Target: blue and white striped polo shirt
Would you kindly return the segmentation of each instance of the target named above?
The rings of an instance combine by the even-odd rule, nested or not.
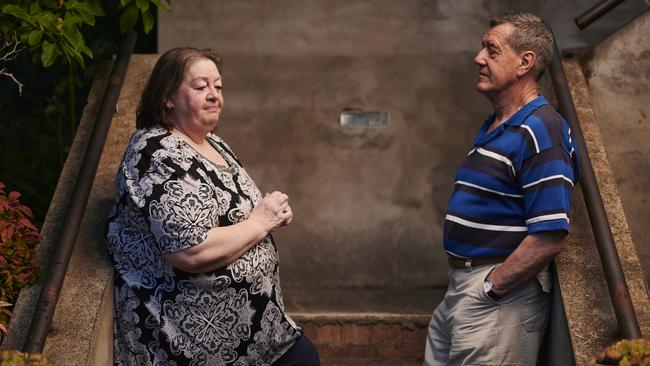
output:
[[[484,122],[464,163],[457,172],[454,188],[448,207],[444,229],[444,248],[450,254],[461,257],[475,258],[509,256],[528,234],[545,231],[568,230],[572,191],[578,177],[576,147],[567,122],[549,106],[545,98],[540,96],[519,110],[507,121],[491,131],[487,132],[495,117],[494,113]]]

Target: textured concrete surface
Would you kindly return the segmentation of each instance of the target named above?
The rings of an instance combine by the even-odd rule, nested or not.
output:
[[[648,12],[597,46],[584,64],[588,87],[596,119],[603,133],[603,140],[616,180],[621,199],[636,246],[639,256],[644,268],[647,282],[650,283],[650,234],[647,229],[647,225],[650,220],[650,189],[650,143],[650,57],[650,43],[647,38],[650,33],[650,12]]]
[[[529,10],[546,16],[559,35],[561,47],[577,47],[593,43],[617,22],[638,12],[639,3],[629,2],[582,34],[574,26],[571,18],[592,5],[592,1],[490,1],[427,1],[355,0],[253,1],[198,0],[172,2],[172,13],[159,13],[159,52],[178,46],[211,47],[224,57],[225,107],[218,131],[240,157],[263,191],[284,190],[291,196],[296,219],[290,228],[277,232],[285,287],[309,288],[366,287],[445,287],[447,266],[441,243],[443,219],[455,172],[469,148],[477,128],[492,108],[474,89],[477,68],[472,61],[491,14],[511,9]],[[340,127],[338,120],[341,110],[348,108],[388,112],[390,121],[386,128],[353,129]]]
[[[352,312],[358,313],[365,312],[402,314],[431,314],[442,298],[446,289],[442,288],[436,289],[414,289],[406,288],[360,289],[353,288],[327,289],[315,289],[298,290],[289,288],[283,289],[284,301],[287,310],[293,313],[303,313]]]
[[[578,195],[575,199],[575,207],[572,214],[571,231],[567,248],[558,258],[557,265],[574,351],[578,365],[584,364],[600,350],[618,338],[617,325],[605,280],[581,193],[578,189]],[[620,198],[613,169],[603,142],[603,134],[596,120],[590,100],[589,92],[578,60],[567,60],[563,63],[596,177],[628,286],[630,294],[641,328],[642,334],[646,335],[650,334],[650,303],[647,286]]]

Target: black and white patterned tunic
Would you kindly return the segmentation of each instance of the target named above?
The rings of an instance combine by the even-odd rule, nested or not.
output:
[[[227,145],[214,134],[208,135],[208,141],[226,160],[228,167],[212,163],[183,141],[162,127],[151,127],[136,131],[132,136],[121,163],[116,182],[116,202],[107,223],[107,243],[115,268],[114,361],[118,365],[270,365],[295,343],[302,332],[285,313],[280,288],[277,250],[270,234],[229,266],[208,273],[192,274],[170,267],[162,256],[200,244],[212,227],[233,225],[247,218],[251,210],[262,198],[260,191]]]

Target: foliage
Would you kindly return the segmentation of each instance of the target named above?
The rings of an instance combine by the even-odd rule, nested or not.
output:
[[[121,37],[120,20],[124,9],[118,0],[102,2],[106,16],[98,17],[94,26],[85,25],[81,30],[86,44],[92,50],[93,58],[89,59],[84,55],[86,67],[82,69],[58,62],[45,69],[40,62],[35,65],[31,63],[32,55],[26,49],[19,53],[17,58],[9,64],[11,71],[24,85],[22,94],[17,93],[13,80],[0,76],[0,128],[2,132],[0,140],[0,180],[6,184],[8,190],[19,190],[22,194],[21,200],[32,209],[37,224],[43,222],[61,169],[71,146],[79,120],[98,67],[111,61],[118,48]],[[135,28],[138,35],[134,53],[157,53],[156,21],[149,35],[144,33],[141,16]],[[150,9],[155,19],[157,14],[153,5]],[[5,64],[0,59],[0,75]],[[4,6],[6,0],[0,0],[0,9]]]
[[[9,317],[8,306],[17,299],[20,290],[35,280],[37,274],[37,270],[33,263],[34,259],[34,248],[39,240],[39,234],[37,229],[31,222],[32,213],[29,208],[21,204],[19,200],[20,194],[14,191],[6,194],[4,190],[4,184],[0,183],[0,296],[2,312],[0,312],[0,335],[6,331],[6,327]]]
[[[100,0],[6,0],[0,7],[0,62],[12,61],[25,47],[29,47],[33,62],[47,68],[58,62],[75,67],[85,67],[84,56],[93,59],[93,52],[87,45],[81,29],[85,26],[95,26],[96,18],[107,15]],[[168,4],[163,0],[119,0],[123,11],[120,20],[120,28],[123,34],[134,27],[141,17],[145,33],[149,33],[153,28],[154,18],[150,4],[165,10],[169,10]],[[0,75],[8,76],[17,83],[21,92],[22,85],[5,67],[0,69]]]
[[[608,347],[597,356],[590,364],[593,365],[608,365],[631,366],[650,366],[650,341],[643,339],[636,339],[634,340],[622,340]]]
[[[154,19],[153,15],[150,9],[150,3],[153,3],[157,7],[167,11],[171,10],[170,9],[169,5],[162,0],[120,0],[120,5],[124,10],[120,19],[120,29],[123,33],[135,27],[139,17],[141,16],[144,32],[148,33],[153,29]]]
[[[0,352],[0,366],[54,366],[54,364],[48,361],[40,354],[28,354],[13,350],[4,350]]]
[[[81,67],[85,66],[83,55],[92,58],[92,52],[86,45],[79,27],[85,25],[95,25],[95,17],[105,15],[101,5],[98,0],[81,1],[75,0],[65,1],[45,0],[13,0],[2,6],[2,16],[0,20],[0,29],[6,40],[11,40],[10,36],[15,35],[19,43],[28,44],[33,55],[34,63],[40,63],[45,67],[51,66],[60,58],[67,64],[77,63]]]

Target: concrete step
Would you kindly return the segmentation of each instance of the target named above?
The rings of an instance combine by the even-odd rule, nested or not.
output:
[[[285,290],[284,298],[288,312],[316,345],[322,358],[327,361],[323,365],[411,365],[420,364],[423,356],[428,324],[433,310],[444,294],[444,289],[329,289],[315,290],[306,291],[296,290]]]

